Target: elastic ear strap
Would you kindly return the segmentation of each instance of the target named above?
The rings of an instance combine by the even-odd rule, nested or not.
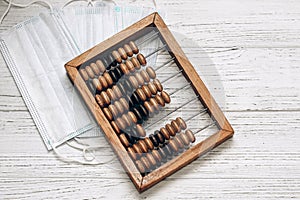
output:
[[[68,1],[64,4],[62,8],[64,8],[70,4],[74,2],[81,2],[79,1],[83,2],[82,1],[89,3],[87,4],[93,6],[93,2],[94,0],[70,0]],[[112,0],[99,0],[102,1],[108,1],[113,2],[116,6],[116,2]],[[98,0],[95,0],[96,1]]]
[[[48,2],[44,0],[39,0],[33,1],[27,4],[20,4],[11,2],[14,0],[4,0],[7,4],[8,2],[8,6],[6,10],[2,16],[1,16],[0,20],[0,24],[2,23],[5,17],[8,13],[12,5],[13,6],[21,8],[25,8],[30,6],[34,4],[46,5],[51,11],[52,12],[53,12],[53,8],[51,4]]]

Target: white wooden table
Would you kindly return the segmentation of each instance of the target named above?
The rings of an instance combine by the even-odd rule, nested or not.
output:
[[[1,56],[0,61],[0,199],[60,199],[64,198],[77,199],[121,198],[130,199],[155,198],[206,199],[286,199],[291,198],[300,199],[300,35],[300,2],[295,0],[280,1],[280,0],[247,1],[225,0],[158,0],[158,5],[167,11],[167,21],[171,29],[179,31],[198,42],[213,62],[220,76],[217,81],[221,80],[224,87],[225,97],[223,110],[235,129],[235,136],[224,144],[214,150],[205,157],[196,161],[142,194],[138,193],[125,173],[119,170],[120,166],[117,162],[103,166],[86,166],[65,163],[57,159],[53,153],[47,151],[9,71]],[[37,5],[27,9],[12,9],[1,26],[0,31],[7,30],[13,25],[37,13],[42,8]],[[207,77],[212,93],[214,93],[214,77]],[[7,4],[0,1],[0,13],[4,13]],[[62,1],[52,0],[52,2],[62,6]]]

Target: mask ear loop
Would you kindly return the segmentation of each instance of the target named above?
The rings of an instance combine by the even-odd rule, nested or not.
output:
[[[8,13],[11,7],[13,6],[21,8],[26,8],[34,4],[39,4],[43,6],[46,5],[46,7],[48,7],[51,11],[53,14],[53,9],[52,5],[48,2],[43,0],[39,0],[33,1],[27,4],[23,4],[13,3],[12,0],[4,0],[7,4],[8,2],[8,6],[4,13],[1,17],[0,19],[0,23],[1,25],[4,19]]]
[[[64,4],[62,8],[64,8],[70,4],[74,2],[83,2],[83,1],[88,3],[88,6],[94,6],[93,3],[94,0],[68,0],[70,1],[68,1]],[[101,0],[101,2],[106,1],[114,3],[116,5],[117,5],[115,1],[111,0]],[[98,0],[95,0],[96,1]]]

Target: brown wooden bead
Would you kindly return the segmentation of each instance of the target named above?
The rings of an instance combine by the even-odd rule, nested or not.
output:
[[[109,109],[106,107],[107,108],[103,108],[103,111],[106,117],[109,121],[112,121],[113,120],[113,116]]]
[[[125,64],[130,72],[132,73],[135,72],[135,68],[133,64],[130,60],[127,60],[125,63]]]
[[[177,142],[173,139],[171,139],[168,144],[168,146],[173,150],[171,151],[178,152],[179,150],[179,148]]]
[[[136,57],[132,57],[130,61],[131,61],[137,71],[138,70],[142,67],[141,66],[139,62]]]
[[[148,85],[148,87],[153,95],[156,95],[157,93],[157,89],[155,85],[151,82],[149,82]]]
[[[164,136],[166,140],[169,140],[170,139],[170,135],[166,128],[165,129],[164,127],[160,129],[160,133]]]
[[[142,153],[147,153],[148,151],[148,149],[146,143],[145,144],[144,140],[140,140],[136,143],[140,146],[140,149],[144,152]]]
[[[122,48],[118,48],[118,52],[123,60],[127,60],[128,57],[127,56],[126,51]]]
[[[141,160],[137,160],[136,163],[136,165],[138,169],[140,172],[140,173],[144,174],[146,171],[146,169],[144,165]]]
[[[181,140],[185,146],[188,146],[190,143],[188,136],[184,134],[180,133],[179,136]]]
[[[173,140],[175,140],[178,145],[179,149],[185,148],[184,147],[184,145],[183,140],[182,142],[178,136],[174,137]]]
[[[85,81],[89,80],[89,77],[85,69],[80,69],[79,71],[81,75],[81,76]]]
[[[95,97],[96,100],[100,107],[103,108],[105,106],[105,102],[104,102],[102,97],[100,96],[102,95],[97,94]]]
[[[99,76],[99,78],[98,79],[101,84],[104,90],[105,89],[108,87],[108,84],[106,80],[103,76]]]
[[[162,92],[163,91],[163,87],[161,83],[158,79],[154,79],[153,82],[159,92]]]
[[[136,160],[137,159],[137,155],[132,147],[129,147],[127,150],[128,153],[133,160]]]
[[[131,56],[132,58],[133,54],[131,47],[127,44],[125,44],[124,47],[124,49],[126,53],[130,58]]]
[[[122,72],[126,75],[128,75],[130,72],[126,64],[122,63],[119,65]]]
[[[149,102],[152,104],[155,110],[156,115],[159,111],[159,105],[157,101],[156,102],[155,98],[150,98]]]
[[[158,150],[154,150],[151,152],[153,156],[157,162],[161,162],[162,160],[161,154],[160,154]]]
[[[147,110],[149,114],[149,117],[153,117],[154,115],[155,110],[154,109],[153,105],[148,101],[144,102],[143,106],[144,104],[144,106]]]
[[[127,114],[123,114],[122,117],[121,117],[124,122],[125,122],[126,126],[126,127],[130,127],[131,126],[131,122],[132,122]]]
[[[101,96],[105,104],[108,104],[106,105],[110,104],[111,101],[109,97],[106,92],[104,92],[104,91],[100,93]]]
[[[119,119],[118,117],[115,121],[118,126],[120,129],[121,130],[125,130],[126,128],[126,121],[125,123],[123,119],[119,117]]]
[[[118,110],[114,104],[112,104],[108,106],[108,108],[113,116],[115,118],[116,118],[120,115],[119,114]]]
[[[132,146],[134,150],[137,154],[139,156],[141,156],[142,155],[142,151],[139,146],[138,144],[133,144]]]
[[[108,84],[108,86],[111,86],[113,83],[113,81],[111,77],[108,72],[104,72],[106,73],[103,73],[103,76],[106,80]]]
[[[157,163],[155,159],[151,153],[147,153],[146,156],[146,157],[150,163],[153,169],[157,164]]]
[[[129,105],[125,98],[124,99],[123,97],[119,99],[119,101],[122,105],[124,109],[124,112],[129,110]]]
[[[123,106],[119,101],[115,101],[117,102],[114,102],[114,106],[116,107],[117,111],[119,114],[120,115],[124,113],[125,111]]]
[[[131,85],[134,89],[137,89],[139,86],[137,79],[136,80],[135,76],[132,75],[128,77],[130,78],[128,79]]]
[[[100,73],[104,73],[106,70],[106,68],[101,60],[97,60],[96,63],[97,66],[100,71]]]
[[[150,82],[150,78],[147,72],[143,70],[141,71],[140,72],[140,73],[143,78],[145,83],[146,83]]]
[[[146,101],[147,98],[145,94],[141,88],[137,88],[136,91],[136,93],[141,101],[143,102]]]
[[[139,85],[143,85],[144,84],[144,80],[140,73],[135,73],[134,75],[137,80],[139,84]]]
[[[130,146],[130,144],[128,140],[125,135],[126,134],[120,134],[119,137],[120,140],[123,145],[123,146],[128,147]]]
[[[111,100],[111,101],[115,101],[117,98],[115,94],[111,88],[108,88],[106,91],[107,94]]]
[[[176,120],[177,122],[180,126],[182,130],[184,130],[188,127],[187,126],[185,122],[181,117],[177,117]]]
[[[150,163],[146,157],[142,156],[141,159],[142,162],[146,168],[146,171],[150,171],[148,170],[151,169],[151,164]]]
[[[137,118],[133,112],[130,111],[127,113],[132,122],[135,124],[137,123]]]
[[[166,124],[165,128],[166,128],[170,135],[171,136],[175,136],[176,134],[175,130],[173,128],[170,124]]]
[[[135,54],[139,53],[139,50],[136,44],[134,43],[136,42],[130,41],[129,44],[130,48],[131,48],[133,53]]]
[[[95,77],[95,75],[91,67],[90,66],[86,66],[86,68],[85,69],[88,75],[91,79]]]
[[[136,130],[139,136],[141,137],[145,137],[146,136],[146,132],[144,128],[143,129],[142,125],[138,124],[136,126]]]
[[[164,107],[165,106],[165,102],[162,97],[158,94],[156,94],[155,97],[156,100],[160,106]]]
[[[144,92],[147,98],[151,98],[152,96],[152,94],[150,90],[147,85],[143,85],[141,88]]]
[[[154,148],[154,146],[152,142],[149,137],[146,137],[144,140],[144,141],[146,144],[149,150],[153,150]]]
[[[188,136],[190,142],[193,143],[197,140],[196,139],[192,131],[190,130],[186,130],[185,134]]]
[[[161,97],[164,99],[165,103],[170,103],[171,101],[169,94],[164,91],[161,92]]]
[[[91,63],[90,66],[95,74],[98,75],[100,74],[100,71],[98,67],[95,63]]]
[[[137,57],[138,60],[142,66],[145,66],[147,63],[146,59],[142,54],[138,54]]]
[[[155,79],[156,78],[156,74],[154,70],[151,66],[150,66],[146,68],[146,71],[151,79]]]
[[[119,53],[119,52],[114,50],[112,53],[112,55],[117,62],[120,63],[122,62],[122,59]]]
[[[101,91],[102,90],[102,86],[100,82],[97,78],[94,78],[92,81],[93,86],[97,89],[95,90]]]
[[[116,133],[119,135],[121,132],[120,128],[118,126],[115,121],[111,121],[111,125]]]
[[[171,125],[176,133],[177,133],[181,131],[181,128],[179,124],[176,120],[172,120]]]
[[[159,143],[162,144],[165,142],[165,138],[164,138],[163,134],[158,131],[156,131],[156,136],[157,134],[156,138],[157,137]]]
[[[122,93],[117,85],[114,85],[112,88],[113,91],[117,99],[119,99],[123,96]]]

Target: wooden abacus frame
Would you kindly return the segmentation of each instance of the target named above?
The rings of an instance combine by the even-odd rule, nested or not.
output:
[[[177,42],[158,13],[153,13],[138,22],[101,43],[67,63],[65,67],[70,78],[79,91],[82,97],[95,118],[97,122],[102,129],[108,140],[123,166],[139,192],[141,192],[149,188],[177,171],[187,165],[213,148],[219,145],[231,137],[232,137],[234,132],[231,126],[204,84],[194,68],[187,58]],[[94,98],[85,82],[81,77],[78,70],[80,66],[102,53],[119,45],[119,44],[142,35],[147,28],[155,28],[160,34],[160,38],[167,46],[169,53],[173,56],[178,67],[183,70],[182,72],[186,79],[192,83],[192,86],[196,94],[199,95],[201,102],[208,110],[208,112],[212,118],[216,121],[219,131],[184,152],[143,177],[135,165],[135,164],[120,141],[117,135]]]

